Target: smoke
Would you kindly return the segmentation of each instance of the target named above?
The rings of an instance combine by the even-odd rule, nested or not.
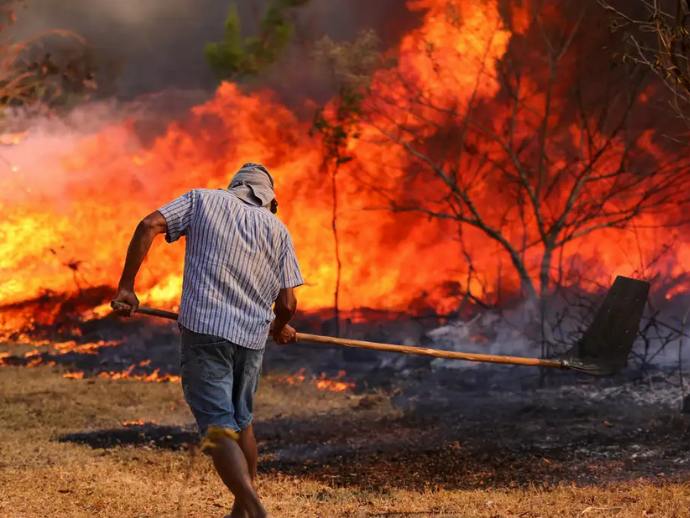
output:
[[[28,0],[18,13],[17,36],[27,36],[57,28],[71,30],[83,36],[88,42],[90,52],[98,67],[97,73],[102,95],[114,95],[120,98],[130,98],[141,94],[170,88],[212,91],[217,83],[204,58],[203,50],[205,43],[222,38],[224,22],[231,0],[38,0]],[[295,10],[296,38],[283,59],[267,77],[252,81],[252,85],[268,86],[292,101],[313,97],[327,99],[330,93],[321,73],[304,61],[309,59],[311,43],[325,35],[337,40],[352,39],[363,28],[372,28],[378,32],[386,45],[394,44],[415,21],[417,16],[407,11],[405,0],[312,0],[306,7]],[[253,33],[268,1],[238,0],[237,5],[247,34]]]

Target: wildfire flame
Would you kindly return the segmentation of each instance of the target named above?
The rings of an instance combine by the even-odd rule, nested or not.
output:
[[[169,374],[161,374],[159,369],[155,369],[149,374],[139,374],[133,373],[137,365],[133,365],[122,371],[101,371],[95,376],[101,379],[116,380],[124,380],[163,383],[179,383],[181,378],[177,375]],[[80,380],[85,379],[86,375],[84,371],[74,371],[63,374],[63,378],[70,379]],[[34,366],[29,363],[29,367]]]
[[[28,132],[24,131],[22,132],[6,133],[0,134],[0,145],[8,146],[20,144],[27,136]]]
[[[19,365],[30,368],[41,366],[54,366],[58,363],[51,358],[59,358],[70,354],[91,355],[98,354],[98,350],[105,347],[118,347],[122,342],[116,340],[79,343],[73,340],[63,342],[37,341],[30,342],[35,348],[18,355],[7,351],[0,352],[0,366]],[[131,365],[121,371],[102,370],[96,374],[97,378],[115,380],[132,380],[148,382],[165,382],[180,383],[180,376],[161,372],[158,367],[149,373],[140,373],[136,371],[144,370],[151,365],[151,360],[147,359]],[[87,373],[79,370],[73,370],[62,375],[65,379],[81,380],[87,378]]]
[[[344,370],[339,370],[335,378],[329,378],[322,372],[318,378],[312,379],[312,382],[315,388],[322,391],[335,392],[344,392],[355,388],[355,383],[344,380],[346,373]],[[291,375],[284,375],[276,376],[275,379],[277,382],[289,385],[299,385],[304,383],[307,379],[306,370],[301,367],[298,371]]]
[[[125,427],[129,427],[142,426],[146,424],[156,424],[155,421],[147,421],[143,419],[139,418],[141,419],[122,420],[121,425]]]
[[[340,370],[335,379],[330,379],[326,377],[325,373],[321,373],[320,377],[314,381],[316,388],[320,390],[335,392],[342,392],[354,389],[355,383],[342,380],[346,374],[345,370]]]
[[[103,379],[118,380],[130,380],[161,383],[179,383],[181,379],[179,375],[165,374],[161,374],[159,369],[156,369],[149,374],[134,374],[133,372],[136,366],[131,366],[123,372],[115,371],[104,371],[99,373],[98,377]]]
[[[243,161],[262,161],[272,170],[281,204],[280,216],[291,230],[306,281],[299,295],[302,310],[331,307],[336,274],[330,230],[331,204],[321,166],[324,158],[319,140],[310,134],[310,121],[302,120],[269,91],[246,93],[236,84],[222,82],[213,98],[193,108],[185,119],[174,122],[150,144],[141,143],[134,118],[100,117],[109,121],[93,131],[45,131],[40,128],[0,139],[9,162],[20,167],[22,174],[0,176],[0,308],[0,335],[55,320],[58,306],[39,315],[23,303],[53,294],[76,294],[85,286],[113,286],[119,275],[127,243],[139,218],[191,188],[222,188]],[[421,220],[416,216],[363,210],[382,205],[376,195],[354,184],[340,184],[342,277],[341,309],[352,310],[363,307],[409,311],[420,298],[442,314],[457,306],[457,294],[447,289],[447,281],[465,282],[467,272],[452,224],[436,220]],[[500,89],[493,71],[515,35],[526,32],[530,23],[525,9],[514,8],[510,30],[502,18],[497,2],[449,2],[445,0],[408,0],[407,7],[421,13],[421,24],[406,33],[395,50],[397,66],[374,73],[371,89],[403,106],[406,101],[401,76],[425,95],[443,100],[447,106],[465,103],[471,95],[490,99]],[[640,241],[658,245],[659,238],[642,228],[635,236],[605,233],[564,251],[563,264],[580,257],[580,264],[596,263],[598,267],[589,272],[592,279],[607,282],[613,274],[627,274],[640,266],[634,258]],[[137,287],[142,303],[176,309],[181,289],[183,246],[157,243],[141,272]],[[347,143],[354,160],[345,166],[351,174],[405,186],[399,172],[411,169],[409,156],[380,147],[374,129],[364,129],[360,137]],[[501,277],[504,289],[516,289],[518,281],[494,244],[480,235],[471,235],[469,244],[482,268],[480,280],[471,279],[475,292],[491,291]],[[690,253],[690,243],[679,238],[669,260],[660,266],[670,275],[681,275]],[[107,110],[100,106],[78,109],[74,118],[91,119]],[[85,318],[103,316],[109,310],[105,305],[82,312]],[[173,377],[150,374],[145,381],[178,381]],[[101,373],[103,378],[133,377],[132,373]]]
[[[306,378],[305,373],[305,368],[300,368],[295,374],[291,375],[283,375],[276,378],[278,382],[290,385],[296,385],[300,384],[304,382]]]

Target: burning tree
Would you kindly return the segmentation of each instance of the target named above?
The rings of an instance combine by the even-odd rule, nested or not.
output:
[[[611,27],[615,33],[623,33],[623,40],[627,47],[622,54],[623,60],[635,63],[655,73],[662,83],[671,94],[669,104],[680,120],[684,122],[687,128],[690,124],[690,5],[687,0],[642,0],[622,5],[604,0],[599,0],[599,4],[611,15]],[[684,331],[687,325],[690,310],[686,310],[679,321],[680,329],[669,328],[673,332],[662,342],[664,346],[672,341],[678,341],[680,383],[681,393],[685,394],[682,373],[682,351],[686,335]],[[690,414],[690,394],[683,399],[683,411]],[[649,323],[656,325],[653,318]]]
[[[341,166],[351,161],[353,157],[347,149],[349,140],[357,137],[359,119],[362,114],[363,92],[368,88],[373,70],[380,64],[377,50],[379,43],[378,39],[372,31],[364,31],[355,42],[342,45],[334,43],[330,38],[326,37],[319,42],[315,53],[317,58],[324,61],[328,64],[339,92],[335,101],[316,111],[311,132],[320,134],[323,148],[323,159],[320,171],[330,177],[332,206],[331,220],[336,268],[335,284],[333,294],[334,319],[336,336],[340,336],[340,289],[342,270],[342,262],[338,229],[338,176]]]
[[[482,272],[467,241],[490,240],[509,261],[520,282],[522,293],[530,300],[543,299],[556,284],[566,281],[564,250],[578,246],[597,232],[616,240],[617,233],[638,226],[678,224],[681,217],[678,207],[688,203],[682,186],[688,182],[688,161],[678,159],[656,142],[635,108],[645,102],[643,75],[611,68],[606,60],[591,60],[602,41],[589,41],[582,30],[593,18],[576,3],[536,9],[514,8],[507,20],[497,18],[493,27],[484,24],[473,26],[471,9],[459,10],[451,1],[437,13],[447,19],[443,30],[458,32],[444,35],[451,43],[445,44],[438,34],[429,33],[424,52],[413,65],[401,61],[395,69],[380,71],[374,76],[360,120],[364,143],[354,147],[361,151],[373,143],[384,146],[386,166],[396,171],[385,178],[368,176],[363,180],[386,200],[389,208],[396,213],[408,212],[456,223],[468,269],[475,278],[468,278],[466,289],[471,292]],[[472,62],[465,56],[482,56]]]

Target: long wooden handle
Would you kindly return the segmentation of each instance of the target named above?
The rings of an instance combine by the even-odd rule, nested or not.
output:
[[[546,367],[551,368],[568,368],[566,361],[523,357],[496,355],[449,351],[430,348],[383,343],[332,337],[298,332],[296,340],[333,345],[382,351],[425,356],[440,358],[462,360],[477,362],[505,364]]]
[[[470,353],[441,350],[436,349],[366,341],[332,337],[298,332],[296,336],[297,340],[315,343],[398,353],[477,362],[531,366],[563,369],[569,367],[567,361],[523,357]],[[178,314],[173,312],[140,306],[136,311],[138,313],[170,319],[177,320]],[[121,305],[114,304],[114,309],[127,309]]]

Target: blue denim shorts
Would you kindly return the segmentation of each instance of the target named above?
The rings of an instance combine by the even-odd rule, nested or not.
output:
[[[243,430],[252,422],[253,401],[260,377],[263,354],[263,350],[254,350],[240,346],[220,337],[197,333],[180,326],[181,334],[180,363],[181,380],[185,398],[196,420],[200,433],[203,437],[210,426],[233,430],[237,432]]]

